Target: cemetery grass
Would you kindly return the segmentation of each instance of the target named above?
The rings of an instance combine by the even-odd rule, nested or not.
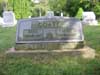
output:
[[[16,28],[17,27],[9,28],[4,28],[0,27],[0,53],[5,52],[6,49],[7,51],[7,49],[12,47],[13,45],[14,47],[15,42]]]
[[[41,60],[35,60],[35,61],[31,58],[7,58],[3,56],[2,57],[2,59],[0,56],[0,75],[100,75],[100,26],[95,26],[91,27],[89,26],[85,26],[84,29],[84,33],[86,42],[86,46],[87,45],[95,49],[97,54],[96,53],[96,58],[94,59],[83,59],[80,57],[67,57],[52,59],[45,60],[39,59]],[[16,27],[10,28],[1,28],[0,26],[0,55],[3,55],[4,52],[9,48],[13,46],[14,46],[15,40]]]

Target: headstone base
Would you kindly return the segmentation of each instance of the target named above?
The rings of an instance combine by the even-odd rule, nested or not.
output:
[[[83,41],[81,42],[70,42],[66,43],[62,42],[58,43],[59,42],[55,42],[51,43],[53,42],[49,43],[31,43],[25,44],[27,43],[23,44],[25,43],[16,43],[15,49],[18,50],[57,50],[70,49],[78,49],[84,47],[84,42]]]
[[[77,56],[80,57],[78,56],[85,58],[94,58],[95,56],[95,50],[92,49],[92,48],[85,46],[84,48],[78,49],[71,49],[57,50],[47,51],[49,50],[32,50],[34,51],[30,50],[26,51],[24,50],[16,51],[15,48],[12,48],[6,52],[6,56],[9,57],[32,57],[34,59],[46,59],[53,58],[57,58],[65,56],[72,56],[73,57]]]

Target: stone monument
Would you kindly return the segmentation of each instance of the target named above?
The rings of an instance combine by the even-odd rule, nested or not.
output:
[[[46,14],[47,17],[53,17],[54,16],[54,12],[52,11],[47,11]]]
[[[83,12],[83,17],[82,15],[83,19],[82,21],[84,25],[98,25],[98,23],[96,19],[96,16],[94,12],[88,11],[90,12]]]
[[[3,14],[3,20],[2,27],[11,27],[16,25],[17,23],[17,19],[16,21],[15,16],[13,12],[14,11],[4,11]]]
[[[89,57],[93,56],[94,58],[93,50],[89,51],[86,50],[90,50],[89,48],[85,48],[84,43],[84,36],[83,34],[81,21],[75,18],[62,17],[52,16],[45,16],[43,17],[39,17],[24,19],[19,20],[17,26],[16,43],[15,48],[9,49],[11,50],[6,53],[9,54],[19,56],[28,56],[26,55],[33,56],[35,59],[36,55],[38,58],[44,57],[49,58],[49,56],[55,58],[53,57],[58,57],[56,58],[66,55],[72,56],[70,55],[81,55],[85,57]],[[89,52],[91,53],[89,56]],[[17,54],[19,55],[16,55]]]
[[[74,18],[67,18],[57,17],[53,16],[55,17],[48,17],[50,18],[46,17],[36,18],[28,19],[20,20],[18,23],[17,31],[16,44],[16,50],[23,50],[21,49],[28,50],[51,50],[66,49],[71,48],[71,49],[83,47],[84,36],[83,35],[81,22],[78,20]]]
[[[1,26],[3,22],[3,18],[1,17],[0,17],[0,24]]]

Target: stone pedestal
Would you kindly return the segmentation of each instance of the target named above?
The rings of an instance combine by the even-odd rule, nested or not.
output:
[[[16,52],[15,48],[13,48],[9,49],[6,53],[7,57],[20,57],[18,58],[22,57],[29,58],[37,59],[41,59],[41,61],[45,59],[48,60],[49,58],[54,59],[58,58],[62,58],[66,56],[75,57],[79,57],[92,59],[95,58],[95,50],[89,47],[85,46],[83,48],[77,49],[70,49],[56,50],[30,50],[24,51],[26,50],[18,50],[20,51],[17,50]]]
[[[51,43],[53,42],[49,43],[32,43],[24,44],[26,43],[19,44],[21,43],[16,44],[15,49],[18,50],[27,50],[25,51],[30,50],[58,50],[71,49],[79,49],[84,47],[84,42],[75,42],[77,43],[73,42],[64,42],[66,43],[62,42],[63,43],[59,42],[61,43],[55,42]]]

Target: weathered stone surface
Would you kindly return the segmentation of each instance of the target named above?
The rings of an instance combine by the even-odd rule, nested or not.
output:
[[[77,48],[77,47],[79,48],[83,47],[84,43],[83,44],[84,39],[82,29],[81,21],[78,21],[80,20],[73,18],[69,18],[59,17],[53,16],[55,17],[45,17],[35,18],[20,20],[18,24],[17,30],[16,45],[16,50],[24,49],[27,50],[51,50],[58,49]]]
[[[94,58],[95,56],[95,50],[89,47],[85,46],[85,47],[78,49],[70,49],[56,50],[50,50],[52,51],[48,50],[29,50],[27,51],[23,50],[17,51],[13,48],[9,49],[6,53],[6,56],[9,57],[26,57],[24,58],[28,57],[28,58],[32,57],[34,59],[43,59],[41,61],[44,59],[49,60],[47,59],[53,58],[51,59],[60,58],[67,56],[77,57],[78,55],[78,57],[89,58]]]
[[[17,43],[15,49],[18,50],[55,50],[60,49],[58,50],[69,49],[78,49],[84,47],[84,43],[82,42],[71,42],[65,43],[67,42],[63,43],[64,42],[60,43],[32,43],[24,44],[26,43],[22,44],[24,43],[18,44]]]

